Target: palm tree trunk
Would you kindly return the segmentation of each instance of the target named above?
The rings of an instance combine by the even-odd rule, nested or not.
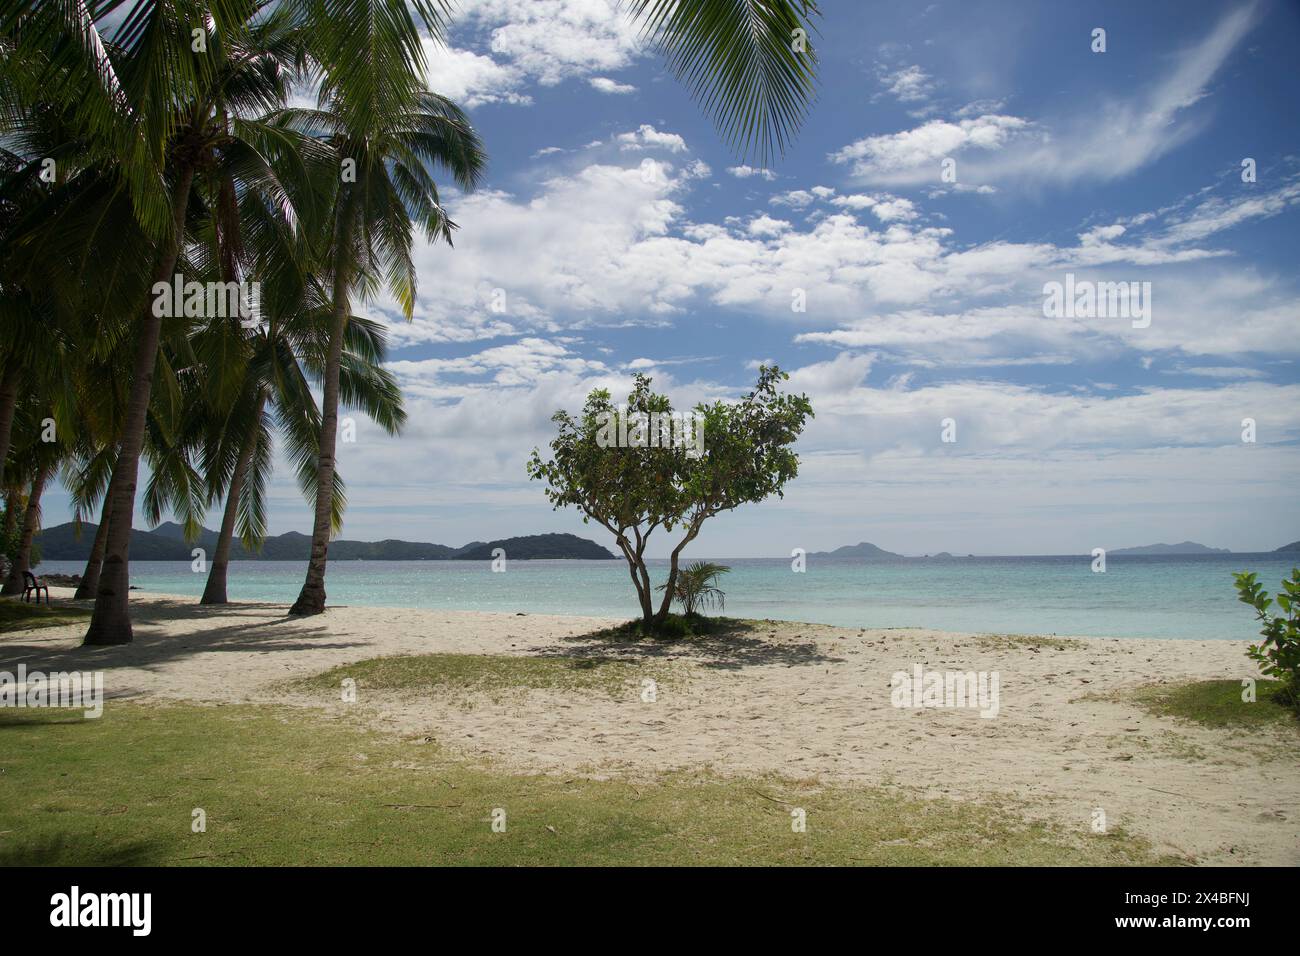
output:
[[[15,359],[6,363],[0,382],[0,483],[2,483],[11,437],[13,420],[19,388],[20,376]]]
[[[199,604],[227,604],[227,572],[240,495],[259,435],[266,392],[261,392],[250,433],[241,450],[235,471],[232,475],[217,544],[205,589]]]
[[[50,471],[42,468],[34,477],[29,496],[18,551],[11,564],[9,574],[0,593],[7,595],[21,593],[24,588],[23,572],[30,570],[30,560],[33,538],[39,525],[41,496]]]
[[[86,645],[112,645],[129,643],[133,636],[128,604],[130,539],[133,523],[139,461],[142,450],[152,383],[160,341],[162,319],[155,314],[151,297],[144,305],[134,359],[131,386],[118,455],[107,495],[110,503],[105,555],[92,619],[84,640]],[[172,199],[172,234],[165,242],[154,271],[151,287],[158,282],[170,281],[183,239],[185,218],[194,171],[193,164],[186,164],[180,169]]]
[[[654,627],[658,627],[668,615],[674,597],[675,587],[679,571],[679,556],[683,549],[697,536],[699,529],[697,525],[692,525],[686,536],[680,541],[671,554],[670,565],[670,571],[663,601],[653,620]]]
[[[317,474],[317,489],[310,559],[305,581],[298,598],[289,611],[290,615],[311,615],[323,613],[326,599],[324,583],[331,524],[337,429],[340,368],[344,329],[348,313],[347,276],[343,269],[335,274],[334,312],[323,384],[322,417]]]
[[[106,495],[88,559],[82,578],[74,595],[74,599],[81,600],[94,598],[97,591],[103,560],[109,519],[110,501]]]

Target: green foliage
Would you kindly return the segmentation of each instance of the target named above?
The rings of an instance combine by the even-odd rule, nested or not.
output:
[[[610,627],[603,628],[590,633],[587,637],[596,641],[604,641],[616,644],[639,641],[645,639],[671,641],[694,637],[713,636],[724,638],[745,633],[749,630],[741,620],[727,617],[688,616],[669,612],[655,625],[648,625],[643,619],[635,619]]]
[[[1296,727],[1296,715],[1290,708],[1291,700],[1286,686],[1282,681],[1264,680],[1256,682],[1254,701],[1243,700],[1243,686],[1241,680],[1208,680],[1173,685],[1161,684],[1140,688],[1132,694],[1135,701],[1153,714],[1174,717],[1217,728],[1249,727],[1256,728],[1279,725]]]
[[[814,95],[817,59],[811,43],[812,19],[820,14],[813,0],[632,0],[628,11],[642,26],[642,38],[663,51],[669,68],[704,106],[728,144],[746,154],[753,153],[764,165],[773,155],[783,154]]]
[[[697,615],[700,609],[712,607],[721,610],[725,610],[725,593],[717,585],[722,575],[731,571],[728,566],[699,561],[691,564],[679,571],[674,591],[674,599],[680,602],[686,615],[691,616]],[[667,584],[658,586],[657,590],[666,590]]]
[[[3,512],[0,516],[0,555],[8,558],[16,554],[18,549],[24,515],[24,509],[18,495],[14,494],[7,497]]]
[[[677,592],[678,557],[710,517],[774,495],[782,497],[785,484],[798,475],[798,458],[792,447],[813,412],[807,396],[779,393],[777,385],[789,377],[777,367],[762,366],[754,389],[740,401],[696,405],[694,411],[694,429],[702,429],[702,443],[675,441],[650,443],[655,415],[662,421],[677,416],[668,397],[651,391],[651,378],[638,374],[625,406],[615,407],[607,389],[594,389],[577,419],[562,409],[553,416],[559,432],[550,445],[553,457],[545,461],[535,448],[527,468],[530,477],[547,483],[546,495],[555,508],[575,506],[587,521],[595,520],[612,533],[629,566],[647,628],[664,619]],[[670,532],[681,527],[683,535],[673,548],[664,600],[656,613],[651,602],[653,594],[645,561],[646,546],[654,530]],[[611,422],[628,421],[627,442],[610,442]]]
[[[1247,654],[1259,664],[1261,672],[1284,682],[1293,705],[1300,708],[1300,568],[1294,568],[1290,579],[1283,579],[1281,583],[1283,592],[1276,595],[1276,604],[1286,616],[1272,615],[1268,612],[1275,601],[1261,587],[1254,572],[1242,572],[1234,575],[1239,600],[1254,607],[1261,626],[1262,642],[1249,646]]]

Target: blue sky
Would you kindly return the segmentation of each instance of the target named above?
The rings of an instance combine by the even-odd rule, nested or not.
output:
[[[1293,3],[1048,3],[822,4],[819,97],[796,143],[765,171],[735,155],[612,4],[597,0],[488,0],[463,3],[448,49],[431,48],[430,85],[467,106],[490,152],[489,183],[473,196],[445,195],[459,228],[455,249],[421,247],[417,318],[408,326],[383,299],[364,308],[393,326],[392,366],[406,389],[411,422],[401,439],[386,439],[365,419],[339,457],[351,494],[344,536],[461,542],[553,530],[608,536],[549,506],[523,473],[529,451],[549,438],[551,411],[576,407],[594,386],[625,393],[633,371],[644,370],[681,405],[743,392],[760,361],[777,361],[812,399],[818,417],[800,442],[801,474],[784,498],[716,519],[691,549],[695,556],[776,556],[867,540],[901,553],[1071,553],[1188,538],[1236,550],[1270,549],[1300,537],[1297,231],[1300,197],[1300,77],[1294,67],[1300,11]],[[1069,273],[1086,282],[1151,282],[1151,325],[1140,329],[1123,317],[1045,318],[1042,286]],[[283,467],[273,487],[272,532],[310,529],[310,513]],[[1255,160],[1256,182],[1242,182],[1242,159]],[[940,441],[944,418],[955,421],[956,442]],[[1096,27],[1106,30],[1106,52],[1091,51]],[[1244,418],[1255,419],[1256,441],[1242,442]],[[955,162],[956,182],[940,179],[944,159]],[[791,311],[796,289],[806,296],[806,312]]]

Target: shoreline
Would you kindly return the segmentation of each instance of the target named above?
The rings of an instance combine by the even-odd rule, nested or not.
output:
[[[816,601],[809,597],[764,592],[765,581],[736,581],[724,616],[734,619],[873,630],[923,629],[942,633],[1036,635],[1085,640],[1221,641],[1251,643],[1258,641],[1257,626],[1226,586],[1218,589],[1211,605],[1196,608],[1144,606],[1139,612],[1119,605],[1081,613],[1077,596],[1040,605],[1037,592],[1008,595],[1004,602],[955,601],[919,602],[912,591],[901,602],[898,594],[857,589],[858,601]],[[522,577],[523,586],[505,599],[496,579],[487,583],[400,578],[380,585],[360,584],[356,572],[377,562],[343,562],[345,576],[334,582],[332,608],[359,607],[439,613],[493,613],[631,620],[641,613],[620,589],[610,593],[594,587],[557,592],[557,582]],[[251,568],[240,569],[244,578],[232,580],[230,589],[243,595],[229,602],[288,606],[301,584],[295,562],[268,562],[273,565],[293,566],[295,573],[286,581],[263,575],[247,576]],[[197,604],[203,590],[201,578],[191,590],[176,590],[179,580],[167,575],[140,586],[132,585],[133,593]],[[627,584],[625,574],[601,583],[617,589]],[[399,565],[437,566],[448,562],[390,562]],[[549,561],[523,561],[537,568],[556,565]],[[460,589],[445,606],[435,600]],[[1146,594],[1130,582],[1124,586],[1136,594]],[[371,600],[377,589],[383,596],[379,604]],[[181,579],[190,584],[194,576],[187,571]],[[182,562],[159,562],[166,565],[189,565]]]
[[[1236,732],[1153,715],[1131,701],[1132,691],[1151,685],[1257,676],[1241,641],[1012,636],[911,628],[867,629],[778,621],[750,621],[733,633],[673,642],[611,643],[590,634],[623,619],[337,605],[318,618],[288,618],[285,604],[243,601],[222,607],[201,607],[193,596],[132,593],[137,641],[121,648],[79,648],[84,622],[0,634],[0,667],[105,670],[109,708],[114,699],[292,705],[331,720],[357,716],[384,733],[428,736],[468,760],[522,772],[644,779],[666,772],[698,770],[733,776],[775,773],[832,784],[888,786],[938,800],[1011,799],[1020,812],[1060,823],[1086,836],[1094,810],[1102,808],[1111,825],[1149,839],[1155,851],[1202,863],[1300,863],[1300,780],[1289,730]],[[456,693],[380,693],[347,705],[335,695],[286,689],[286,682],[372,658],[424,654],[613,658],[629,662],[660,683],[656,701],[643,702],[634,684],[614,696],[532,688],[502,696]],[[998,673],[1001,699],[996,718],[982,718],[975,709],[898,708],[890,702],[890,676],[918,665],[927,670]],[[56,602],[86,606],[69,600],[71,589],[54,588]]]

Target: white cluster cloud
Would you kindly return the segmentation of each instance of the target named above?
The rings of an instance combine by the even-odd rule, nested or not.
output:
[[[912,65],[893,70],[881,69],[880,78],[885,91],[903,103],[915,103],[927,101],[934,91],[934,81],[919,65]]]
[[[674,153],[686,152],[687,147],[684,139],[678,134],[660,131],[650,124],[641,124],[637,130],[618,134],[615,138],[621,149],[635,151],[650,149],[659,149]]]
[[[770,170],[762,168],[756,168],[744,164],[727,168],[727,172],[731,175],[737,178],[744,179],[754,177],[760,178],[769,181],[774,181],[776,177],[775,173]]]
[[[521,71],[511,66],[499,63],[490,56],[459,49],[438,46],[426,38],[424,42],[427,65],[425,79],[430,88],[465,108],[471,108],[487,103],[506,103],[526,105],[532,102],[531,97],[521,92],[525,79]]]
[[[831,200],[833,205],[855,210],[868,209],[883,222],[915,220],[918,215],[915,205],[911,200],[889,195],[850,194],[836,197]]]
[[[589,80],[589,84],[599,92],[614,95],[624,95],[633,93],[638,90],[634,85],[619,83],[607,77],[594,77]]]
[[[530,104],[533,98],[526,91],[530,85],[553,86],[571,79],[584,79],[599,92],[611,94],[633,93],[635,88],[612,79],[607,75],[630,66],[640,54],[637,26],[614,0],[466,0],[458,5],[452,20],[451,48],[441,48],[426,40],[425,52],[429,62],[428,80],[433,89],[470,108],[487,103]]]
[[[708,306],[794,324],[798,343],[887,350],[917,366],[1058,363],[1064,355],[1111,357],[1129,350],[1197,356],[1235,356],[1257,351],[1300,352],[1292,334],[1298,305],[1293,280],[1233,260],[1229,251],[1189,240],[1216,236],[1232,225],[1277,214],[1300,200],[1298,184],[1197,195],[1193,201],[1079,230],[1076,243],[992,241],[971,244],[933,220],[916,201],[884,192],[842,194],[823,184],[776,194],[769,202],[802,218],[757,212],[716,222],[694,221],[686,214],[692,189],[710,170],[688,155],[682,136],[646,125],[617,135],[584,166],[549,179],[532,198],[491,191],[450,200],[452,216],[469,225],[458,234],[456,250],[421,246],[416,254],[421,276],[453,277],[420,284],[414,323],[392,323],[396,342],[461,342],[626,324],[661,324],[691,309]],[[1062,280],[1068,271],[1081,281],[1151,281],[1153,322],[1140,330],[1121,317],[1045,318],[1043,312],[1043,283]],[[806,311],[791,311],[794,290],[802,290]]]
[[[940,180],[940,165],[942,160],[956,157],[968,149],[999,150],[1017,134],[1028,129],[1031,124],[1023,118],[995,113],[958,121],[932,120],[915,129],[863,138],[831,154],[831,162],[850,165],[853,174],[866,180],[912,183]]]

